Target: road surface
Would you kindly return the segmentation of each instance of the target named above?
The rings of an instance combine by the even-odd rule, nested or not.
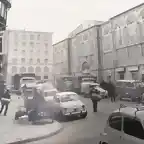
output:
[[[81,97],[81,100],[86,104],[88,111],[88,115],[86,119],[75,120],[63,123],[64,127],[64,130],[60,133],[59,134],[47,139],[35,142],[28,143],[31,144],[96,144],[98,141],[100,133],[102,132],[106,123],[106,121],[110,112],[111,112],[111,107],[115,106],[114,105],[107,101],[104,101],[100,102],[99,106],[99,110],[97,113],[93,113],[92,110],[92,104],[90,99],[84,98]],[[116,104],[115,105],[116,107]]]

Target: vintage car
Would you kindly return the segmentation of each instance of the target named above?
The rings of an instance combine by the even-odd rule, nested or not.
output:
[[[116,91],[117,95],[121,100],[134,101],[139,101],[141,97],[144,93],[144,83],[140,81],[136,80],[117,80],[116,83]]]
[[[81,101],[79,99],[78,95],[76,93],[72,92],[59,92],[61,93],[57,93],[55,97],[54,95],[53,102],[54,106],[54,110],[55,114],[58,118],[63,119],[70,117],[75,116],[79,117],[84,118],[87,116],[87,110],[85,104]]]
[[[99,144],[143,144],[144,142],[144,106],[140,105],[132,106],[134,107],[129,107],[122,105],[121,106],[118,110],[117,110],[111,113],[107,121],[107,123],[103,133],[100,134],[100,139],[98,143]]]

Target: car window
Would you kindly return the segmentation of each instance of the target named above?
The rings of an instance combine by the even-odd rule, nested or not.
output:
[[[78,96],[75,94],[70,94],[62,96],[60,101],[63,102],[73,101],[77,101],[78,100]]]
[[[116,85],[118,87],[122,87],[123,86],[123,82],[117,82]]]
[[[122,117],[120,116],[111,116],[109,120],[109,125],[110,127],[119,131],[121,131],[122,123]]]
[[[134,83],[128,82],[126,82],[125,85],[125,87],[134,88],[135,87]]]
[[[135,119],[129,118],[128,117],[124,117],[124,133],[128,134],[129,135],[140,139],[144,139],[144,130],[142,126],[141,122]]]

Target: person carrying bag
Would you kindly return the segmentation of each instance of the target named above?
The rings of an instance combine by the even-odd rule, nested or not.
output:
[[[11,96],[9,90],[6,90],[4,93],[4,94],[1,99],[1,103],[2,107],[1,105],[0,115],[3,111],[5,107],[4,115],[6,116],[9,104],[11,100]]]
[[[94,88],[91,88],[90,92],[91,96],[91,98],[93,105],[93,111],[96,112],[97,112],[97,110],[98,102],[103,98],[100,96],[100,92]]]

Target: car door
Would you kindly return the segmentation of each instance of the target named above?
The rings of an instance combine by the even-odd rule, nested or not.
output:
[[[117,114],[111,115],[108,120],[106,129],[105,130],[106,136],[107,134],[107,139],[108,143],[113,144],[121,144],[121,140],[122,130],[121,132],[122,128],[122,117],[118,112]]]
[[[144,142],[144,129],[140,121],[137,119],[126,116],[124,118],[123,130],[122,143],[125,144],[143,144]]]

